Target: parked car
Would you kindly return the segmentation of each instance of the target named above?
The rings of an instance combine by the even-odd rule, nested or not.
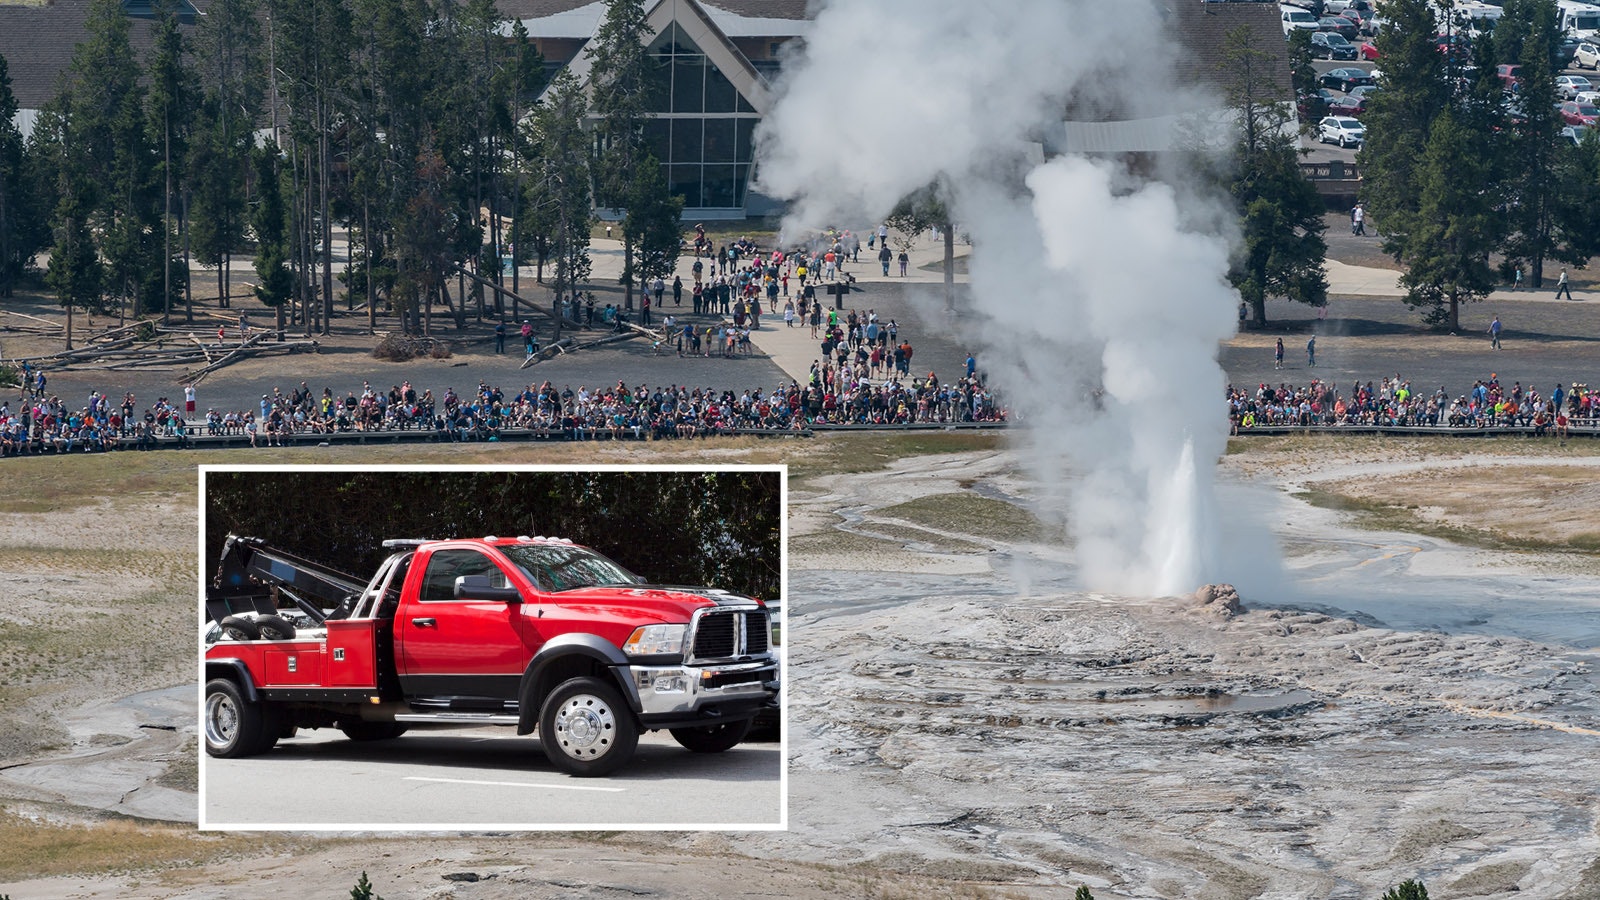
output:
[[[1338,97],[1329,103],[1327,109],[1330,116],[1358,116],[1366,111],[1366,100],[1353,94],[1342,97]]]
[[[1318,138],[1320,143],[1336,143],[1341,147],[1359,147],[1364,140],[1365,132],[1364,126],[1356,119],[1344,116],[1328,116],[1321,120],[1318,127]]]
[[[1339,68],[1331,70],[1319,77],[1318,82],[1319,86],[1346,92],[1352,88],[1364,85],[1375,85],[1376,81],[1373,76],[1358,68]]]
[[[1559,114],[1564,122],[1569,125],[1575,125],[1594,126],[1600,118],[1600,108],[1593,104],[1587,104],[1574,101],[1567,101],[1560,104],[1558,108]]]
[[[1600,90],[1592,89],[1578,92],[1572,99],[1577,102],[1600,105]]]
[[[1376,93],[1379,89],[1376,85],[1365,85],[1353,89],[1349,92],[1349,96],[1354,97],[1359,97],[1365,101],[1370,100],[1371,96]]]
[[[1339,34],[1334,32],[1324,32],[1320,31],[1311,34],[1311,56],[1332,60],[1354,60],[1358,57],[1355,45]]]
[[[1381,54],[1375,42],[1368,41],[1363,43],[1359,47],[1359,54],[1361,59],[1369,61],[1374,61],[1380,58]]]
[[[1348,40],[1356,37],[1359,31],[1359,25],[1355,22],[1341,16],[1326,16],[1318,20],[1318,33],[1336,33]]]
[[[1326,89],[1319,89],[1310,95],[1302,95],[1297,102],[1297,110],[1301,121],[1307,122],[1320,119],[1326,115],[1329,107],[1336,97],[1333,92]]]
[[[1579,145],[1582,141],[1585,135],[1591,130],[1588,126],[1576,125],[1568,125],[1563,127],[1560,133],[1561,138],[1569,141],[1575,146]]]
[[[1575,49],[1572,64],[1575,68],[1593,70],[1600,69],[1600,44],[1590,41],[1584,41],[1579,43]]]
[[[1306,10],[1288,7],[1281,7],[1281,18],[1283,34],[1287,37],[1293,30],[1318,30],[1318,19]]]
[[[1567,33],[1560,40],[1557,46],[1554,60],[1557,70],[1564,69],[1573,65],[1577,49],[1582,42],[1578,37]]]
[[[1510,92],[1516,91],[1520,82],[1521,66],[1516,64],[1501,64],[1496,66],[1496,76],[1500,81],[1504,90]]]
[[[1579,75],[1561,75],[1556,77],[1555,82],[1556,91],[1564,100],[1575,100],[1579,92],[1593,90],[1593,86],[1587,77]]]

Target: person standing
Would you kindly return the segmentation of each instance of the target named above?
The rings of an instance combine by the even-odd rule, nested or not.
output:
[[[1563,268],[1560,273],[1558,283],[1555,299],[1561,299],[1564,293],[1568,300],[1573,299],[1569,287],[1567,270]]]
[[[1502,325],[1497,315],[1493,319],[1488,329],[1488,333],[1491,338],[1491,348],[1497,350],[1501,349],[1500,335],[1502,330]]]
[[[1315,335],[1314,334],[1309,337],[1306,345],[1306,349],[1308,358],[1308,367],[1316,367],[1315,359],[1316,345]]]
[[[878,258],[882,267],[882,274],[887,277],[889,274],[890,265],[893,258],[892,252],[886,243],[881,246],[881,248],[878,253]]]
[[[675,274],[672,286],[675,307],[681,306],[681,301],[683,293],[683,284],[680,276]]]
[[[534,350],[533,329],[531,324],[528,320],[524,320],[521,325],[521,335],[524,342],[525,352],[525,356],[533,356]]]
[[[907,276],[907,269],[909,258],[906,251],[902,250],[898,255],[899,273],[901,277]]]
[[[184,385],[185,409],[187,419],[193,419],[195,415],[196,391],[194,384],[192,382]]]
[[[1352,211],[1352,227],[1354,235],[1361,236],[1365,236],[1364,223],[1364,209],[1361,203],[1358,202]]]
[[[506,328],[503,318],[496,325],[494,330],[495,340],[495,352],[498,354],[504,354],[504,348]]]
[[[1281,337],[1276,340],[1275,355],[1274,354],[1275,363],[1275,369],[1281,369],[1283,364],[1285,351],[1284,344]]]

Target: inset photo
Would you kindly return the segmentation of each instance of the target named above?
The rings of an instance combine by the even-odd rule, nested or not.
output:
[[[787,819],[782,644],[785,473],[781,467],[526,469],[202,466],[200,475],[202,580],[200,825],[202,829],[427,830],[586,829],[781,829]]]

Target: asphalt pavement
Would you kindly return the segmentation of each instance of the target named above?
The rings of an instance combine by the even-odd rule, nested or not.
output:
[[[699,754],[681,748],[665,731],[642,734],[635,757],[624,769],[605,778],[575,778],[553,769],[535,737],[518,737],[508,728],[453,729],[411,731],[396,740],[358,744],[332,729],[309,731],[284,740],[264,755],[232,760],[203,757],[201,772],[201,827],[316,829],[501,830],[548,827],[602,829],[645,827],[700,829],[720,827],[780,828],[786,815],[781,745],[774,743],[746,743],[719,754]]]

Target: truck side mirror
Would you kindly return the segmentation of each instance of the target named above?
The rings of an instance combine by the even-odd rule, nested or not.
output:
[[[456,578],[453,592],[455,600],[478,600],[511,603],[522,603],[520,591],[514,587],[495,587],[488,575],[463,575]]]

